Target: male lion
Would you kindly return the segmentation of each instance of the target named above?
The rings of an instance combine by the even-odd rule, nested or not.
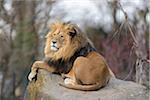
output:
[[[57,23],[52,24],[51,26],[51,30],[46,36],[46,41],[44,53],[45,53],[45,59],[42,61],[36,61],[33,65],[31,69],[31,73],[29,74],[28,78],[30,81],[36,76],[38,68],[39,69],[44,69],[50,72],[60,73],[63,77],[64,79],[64,83],[60,83],[61,86],[72,89],[87,91],[93,90],[97,90],[106,85],[113,74],[109,68],[104,58],[97,52],[88,38],[84,33],[82,33],[78,26],[70,23],[55,22]]]

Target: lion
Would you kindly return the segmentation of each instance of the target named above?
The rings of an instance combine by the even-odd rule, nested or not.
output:
[[[63,83],[59,83],[61,87],[62,86],[71,89],[86,91],[90,91],[97,90],[105,86],[106,86],[109,81],[111,76],[115,76],[109,68],[107,63],[103,56],[98,53],[90,40],[80,29],[76,24],[60,22],[54,22],[50,27],[51,31],[46,35],[46,39],[44,51],[45,57],[42,61],[35,61],[33,65],[32,66],[31,71],[28,77],[28,78],[31,82],[33,78],[35,78],[38,69],[44,69],[52,73],[58,73],[64,78],[64,82]]]

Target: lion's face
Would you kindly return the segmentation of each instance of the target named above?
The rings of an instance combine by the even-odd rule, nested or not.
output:
[[[79,48],[78,45],[79,41],[78,40],[80,39],[76,39],[80,36],[77,35],[77,30],[73,25],[64,23],[56,23],[52,24],[50,28],[52,28],[49,30],[51,30],[46,36],[45,52],[45,55],[48,57],[52,57],[57,56],[59,55],[58,59],[60,56],[64,56],[62,57],[66,56],[66,52],[67,53],[70,54],[67,56],[72,55],[69,53],[73,53],[72,49],[73,50],[74,50],[78,48]]]
[[[67,41],[67,37],[65,36],[64,36],[63,32],[55,32],[51,34],[51,38],[49,42],[50,44],[50,48],[49,49],[54,52],[56,52],[63,47],[65,46],[63,45],[65,45]]]

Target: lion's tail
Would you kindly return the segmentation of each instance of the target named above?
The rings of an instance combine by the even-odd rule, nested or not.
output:
[[[103,88],[103,85],[99,83],[94,84],[90,85],[80,85],[78,84],[74,85],[68,84],[60,83],[60,86],[66,87],[66,88],[78,90],[87,91],[92,91],[100,89],[102,86]]]

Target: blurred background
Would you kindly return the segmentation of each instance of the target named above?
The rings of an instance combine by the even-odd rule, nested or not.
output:
[[[99,53],[101,53],[106,59],[110,67],[115,74],[117,78],[124,80],[130,80],[145,85],[149,89],[149,64],[150,46],[149,42],[150,38],[150,0],[0,0],[0,96],[1,100],[22,100],[28,81],[27,79],[32,63],[36,60],[40,60],[44,57],[43,53],[45,37],[49,29],[49,25],[57,20],[63,21],[65,22],[70,21],[76,24],[81,28],[84,33],[88,35],[93,42]],[[128,15],[125,17],[126,13]]]

